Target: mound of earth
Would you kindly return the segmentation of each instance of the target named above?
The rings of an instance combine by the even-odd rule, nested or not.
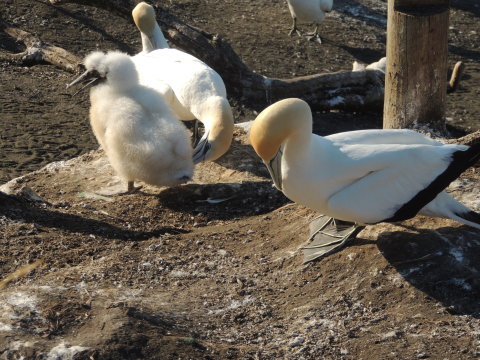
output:
[[[1,274],[10,274],[30,262],[36,268],[23,276],[13,276],[9,284],[0,291],[0,339],[2,358],[9,359],[265,359],[419,359],[474,359],[480,356],[478,329],[480,325],[479,232],[449,220],[420,217],[401,223],[369,226],[345,248],[317,262],[304,264],[300,247],[306,243],[309,221],[318,214],[292,203],[273,187],[266,170],[247,142],[244,130],[236,130],[233,148],[219,162],[198,165],[193,183],[171,188],[143,187],[139,193],[121,196],[108,195],[126,187],[114,174],[101,150],[93,151],[72,160],[54,163],[3,185],[0,201],[0,224],[2,228],[0,262]],[[451,185],[450,192],[474,208],[479,209],[478,173],[472,169]]]

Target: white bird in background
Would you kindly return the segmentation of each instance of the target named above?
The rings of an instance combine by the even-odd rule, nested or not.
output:
[[[321,39],[318,32],[319,25],[325,18],[325,13],[331,11],[333,6],[333,0],[287,0],[288,5],[293,21],[292,29],[289,34],[291,36],[295,31],[301,37],[301,33],[297,27],[297,21],[304,22],[314,22],[316,27],[313,33],[307,34],[308,40],[316,40],[321,44]]]
[[[413,217],[418,213],[429,216],[449,218],[480,229],[480,215],[454,199],[443,190],[466,169],[480,159],[480,144],[470,146],[458,145],[444,145],[412,130],[364,130],[340,133],[324,137],[312,134],[312,113],[307,103],[299,99],[285,99],[270,106],[261,112],[252,125],[250,139],[253,147],[266,164],[277,188],[292,200],[337,219],[363,224],[400,221]]]
[[[143,51],[132,58],[138,71],[141,84],[148,86],[162,93],[169,101],[174,111],[181,120],[197,120],[204,124],[205,133],[196,146],[193,155],[194,163],[215,160],[224,154],[230,147],[233,135],[234,123],[232,111],[227,99],[226,89],[223,81],[219,74],[197,58],[179,50],[168,48],[159,49],[151,51],[148,42],[143,42]],[[152,23],[156,24],[155,13],[150,5],[140,2],[132,12],[134,20],[144,39],[147,35]],[[167,83],[170,89],[166,88]]]
[[[134,181],[140,180],[148,184],[159,186],[172,186],[190,181],[193,175],[192,150],[187,129],[174,114],[167,103],[157,91],[139,84],[137,72],[130,56],[119,52],[93,52],[86,57],[84,63],[87,71],[67,86],[89,81],[84,87],[95,85],[90,92],[90,120],[93,131],[98,141],[104,150],[112,166],[119,176],[127,180],[129,193],[134,190]]]
[[[352,71],[373,70],[378,70],[385,74],[386,70],[386,57],[384,57],[379,60],[368,65],[360,63],[356,61],[353,62]]]

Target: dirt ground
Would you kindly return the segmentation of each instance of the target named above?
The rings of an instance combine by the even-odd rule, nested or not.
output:
[[[198,165],[194,181],[181,187],[160,189],[147,188],[135,195],[106,197],[93,194],[100,188],[111,188],[119,185],[88,127],[88,94],[73,98],[64,87],[74,76],[49,65],[24,67],[0,57],[0,184],[21,175],[26,175],[8,186],[15,196],[0,195],[0,280],[24,265],[40,259],[44,262],[26,276],[18,278],[0,292],[0,359],[398,359],[480,359],[480,233],[452,221],[420,217],[402,223],[368,226],[348,247],[320,261],[304,265],[300,248],[306,241],[309,221],[318,214],[293,204],[272,186],[268,174],[247,142],[245,134],[237,128],[233,148],[217,163]],[[227,40],[251,68],[264,75],[281,78],[350,69],[353,61],[372,62],[385,55],[386,2],[376,0],[338,1],[321,27],[322,45],[287,35],[292,21],[284,0],[179,0],[157,2],[183,20]],[[78,5],[54,7],[41,0],[4,0],[0,5],[0,17],[82,57],[93,49],[119,49],[134,55],[140,48],[140,38],[133,24],[102,11]],[[448,96],[448,120],[453,135],[479,129],[480,34],[478,28],[480,6],[473,1],[452,1],[449,64],[462,59],[467,67],[459,91]],[[320,134],[381,126],[381,113],[353,114],[334,112],[315,114],[315,131]],[[467,171],[449,190],[473,208],[479,210],[478,168]],[[251,105],[232,98],[237,123],[253,119],[255,115]],[[22,47],[0,32],[0,54],[20,52]],[[39,172],[29,173],[53,161],[64,160],[83,154],[79,159],[50,165]],[[26,185],[40,196],[39,202],[21,193]]]

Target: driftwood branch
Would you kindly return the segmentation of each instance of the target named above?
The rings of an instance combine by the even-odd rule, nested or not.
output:
[[[470,146],[476,144],[480,143],[480,130],[476,131],[460,138],[452,139],[448,139],[446,142],[450,144],[461,144]]]
[[[4,32],[16,40],[23,43],[27,49],[23,52],[17,54],[1,53],[0,58],[21,62],[22,64],[31,65],[44,62],[52,64],[70,72],[78,72],[80,69],[80,58],[61,48],[42,41],[41,39],[0,19],[0,30]]]
[[[268,78],[254,72],[246,65],[234,51],[231,46],[217,35],[209,34],[185,23],[161,8],[156,8],[157,20],[165,36],[174,46],[184,50],[202,60],[218,72],[224,80],[229,94],[260,107],[264,106],[287,97],[299,97],[305,99],[314,110],[324,110],[337,109],[350,111],[371,108],[381,109],[383,103],[383,88],[384,76],[380,71],[371,70],[354,72],[342,72],[327,74],[320,74],[290,79],[280,79]],[[58,5],[68,3],[87,5],[107,10],[131,21],[131,11],[139,1],[131,0],[49,0],[51,4]]]

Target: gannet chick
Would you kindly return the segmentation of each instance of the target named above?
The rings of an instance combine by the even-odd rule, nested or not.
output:
[[[425,136],[410,130],[366,130],[346,132],[323,137],[312,134],[312,113],[307,103],[299,99],[285,99],[268,107],[259,114],[252,126],[250,136],[251,144],[267,166],[276,186],[290,199],[334,218],[361,224],[370,224],[400,221],[414,217],[417,213],[434,217],[450,218],[480,230],[480,214],[473,211],[453,198],[443,190],[465,170],[480,159],[480,143],[471,146],[457,145],[444,145]]]
[[[187,182],[193,177],[192,150],[187,129],[176,117],[160,94],[154,90],[139,84],[137,72],[130,56],[119,52],[93,52],[86,57],[84,63],[87,71],[68,86],[81,82],[89,81],[89,85],[95,85],[90,92],[90,120],[93,131],[115,171],[128,182],[128,193],[134,190],[134,181],[140,180],[148,184],[159,186],[171,186]]]
[[[203,161],[213,161],[223,155],[230,147],[233,135],[234,123],[232,111],[227,99],[227,92],[223,81],[219,74],[207,65],[195,57],[179,50],[168,48],[159,49],[151,51],[148,43],[143,41],[143,51],[132,58],[134,62],[139,75],[140,83],[153,88],[165,95],[177,116],[184,121],[196,119],[204,124],[205,131],[203,136],[199,141],[194,150],[194,164]],[[142,39],[146,38],[145,29],[153,23],[157,24],[155,18],[155,11],[143,11],[144,16],[140,16],[134,9],[133,16],[142,35]],[[147,9],[149,5],[142,3],[135,8]],[[170,89],[164,88],[166,83]]]
[[[366,69],[373,70],[378,70],[382,72],[383,73],[385,73],[386,69],[386,57],[384,57],[379,60],[368,65],[363,64],[356,61],[353,62],[352,71],[361,71]]]
[[[157,49],[170,48],[156,20],[156,16],[154,8],[150,5],[144,2],[141,2],[133,9],[132,14],[134,22],[141,32],[142,44],[144,53],[148,53]]]
[[[291,36],[295,31],[301,37],[301,33],[297,27],[297,21],[304,22],[315,22],[315,29],[312,34],[307,34],[307,38],[310,40],[315,40],[321,43],[321,39],[318,32],[319,25],[325,18],[325,13],[331,11],[333,6],[333,0],[287,0],[288,5],[293,21],[292,28],[289,34]]]

